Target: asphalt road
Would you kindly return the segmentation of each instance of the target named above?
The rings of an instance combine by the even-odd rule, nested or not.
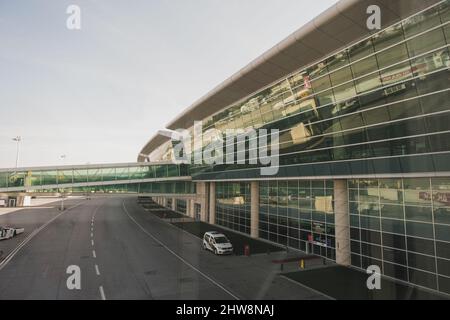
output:
[[[56,212],[42,214],[43,220],[33,230],[15,242],[15,248],[8,251],[13,254],[0,263],[0,299],[174,299],[185,300],[208,299],[323,299],[323,296],[276,275],[279,268],[268,262],[275,257],[255,256],[250,258],[234,256],[218,257],[201,249],[201,240],[150,214],[137,204],[135,198],[93,198],[93,200],[73,203],[73,207],[62,214]],[[67,280],[71,275],[66,273],[68,266],[79,266],[81,273],[81,289],[68,290]],[[24,217],[12,212],[7,218],[10,224]],[[0,248],[6,245],[0,242]]]

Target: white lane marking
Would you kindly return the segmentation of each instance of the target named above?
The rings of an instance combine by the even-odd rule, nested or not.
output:
[[[91,231],[91,238],[93,238],[93,233]]]
[[[4,268],[19,251],[30,241],[39,233],[43,230],[54,221],[62,215],[68,212],[69,211],[74,209],[83,204],[84,204],[84,202],[79,204],[64,211],[53,218],[37,229],[36,229],[26,238],[0,263],[0,271]]]
[[[94,258],[98,257],[96,256],[96,252],[94,249],[92,252],[93,258]]]
[[[97,275],[100,276],[100,272],[97,263],[95,266],[95,270]]]
[[[91,245],[94,246],[94,240],[91,240]]]
[[[221,289],[236,300],[240,300],[239,298],[219,283],[206,274],[201,271],[171,249],[150,233],[135,220],[129,213],[126,207],[125,206],[125,200],[121,203],[123,204],[123,208],[128,217],[146,234],[150,237],[156,242],[164,248],[170,253],[175,256],[175,257],[186,265],[191,268],[202,276],[209,281]]]
[[[99,289],[101,297],[102,300],[106,300],[106,299],[103,287],[101,286],[100,285]]]

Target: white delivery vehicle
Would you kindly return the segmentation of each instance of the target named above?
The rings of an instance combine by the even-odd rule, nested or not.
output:
[[[15,236],[24,232],[24,229],[22,228],[14,228],[4,227],[0,227],[0,240],[6,240],[11,238]]]
[[[209,250],[213,252],[217,255],[232,254],[233,252],[233,247],[232,245],[226,236],[220,233],[213,231],[212,232],[208,232],[204,234],[203,241],[203,247],[205,250]]]

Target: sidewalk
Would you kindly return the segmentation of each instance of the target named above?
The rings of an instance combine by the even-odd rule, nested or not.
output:
[[[339,300],[434,300],[449,299],[450,296],[439,295],[430,291],[381,277],[381,290],[368,290],[367,283],[368,275],[361,271],[354,269],[341,266],[331,266],[331,267],[313,270],[296,272],[284,274],[287,278],[300,284],[311,288]]]
[[[191,264],[228,289],[242,299],[255,300],[316,300],[329,299],[322,294],[316,292],[284,277],[280,276],[280,266],[271,261],[300,256],[303,253],[296,251],[287,252],[277,246],[278,252],[263,250],[257,254],[253,254],[249,257],[241,255],[217,256],[210,252],[203,250],[201,238],[197,237],[201,233],[198,228],[198,224],[182,223],[182,225],[191,225],[198,233],[190,232],[185,228],[181,229],[174,225],[166,222],[145,210],[135,202],[129,201],[125,204],[129,211],[138,222],[150,233]],[[230,238],[233,233],[229,231],[224,231]],[[211,225],[205,224],[207,229],[211,231]],[[263,242],[264,247],[269,243]],[[295,268],[296,264],[289,267]]]

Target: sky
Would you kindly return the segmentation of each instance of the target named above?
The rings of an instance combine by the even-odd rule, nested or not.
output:
[[[332,5],[336,0],[308,1],[304,0],[114,0],[0,0],[0,168],[15,167],[17,144],[11,139],[21,135],[19,166],[35,166],[100,163],[135,162],[141,149],[152,136],[193,103],[236,72]],[[69,30],[65,24],[70,15],[65,12],[69,5],[77,5],[81,10],[81,30]]]

